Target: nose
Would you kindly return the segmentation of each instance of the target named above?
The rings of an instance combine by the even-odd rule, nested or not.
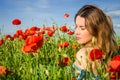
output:
[[[77,27],[75,30],[75,34],[77,35],[80,34],[80,31]]]

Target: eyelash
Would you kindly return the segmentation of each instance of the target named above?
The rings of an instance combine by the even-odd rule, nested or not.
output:
[[[80,27],[81,30],[85,30],[85,28]],[[78,26],[75,26],[75,30],[77,27]]]
[[[81,28],[81,30],[85,30],[85,28]]]

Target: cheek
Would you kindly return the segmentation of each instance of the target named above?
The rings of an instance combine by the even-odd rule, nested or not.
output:
[[[87,28],[83,33],[83,35],[88,37],[92,37],[92,35],[88,32]]]
[[[89,35],[90,36],[86,37],[86,41],[91,41],[92,39],[93,38]]]
[[[88,34],[87,35],[83,35],[85,36],[84,39],[85,42],[88,42],[92,40],[92,36]]]
[[[92,40],[92,35],[87,32],[86,31],[83,35],[82,33],[82,37],[81,41],[82,43],[86,43]]]
[[[88,33],[84,34],[83,33],[84,38],[88,40],[91,40],[92,39],[92,35]]]

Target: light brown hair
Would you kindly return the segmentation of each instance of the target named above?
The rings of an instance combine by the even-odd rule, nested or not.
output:
[[[76,23],[76,17],[79,16],[85,18],[85,26],[86,28],[90,33],[91,34],[96,38],[96,43],[94,44],[105,53],[105,58],[106,62],[107,60],[115,55],[116,55],[118,48],[117,43],[115,39],[115,32],[113,28],[113,24],[111,18],[104,13],[101,9],[94,5],[86,5],[84,6],[79,10],[75,16],[75,19],[74,19]]]

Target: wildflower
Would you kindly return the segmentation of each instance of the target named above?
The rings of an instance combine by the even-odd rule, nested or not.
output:
[[[77,47],[77,45],[72,45],[72,49],[76,49]]]
[[[68,29],[67,34],[72,35],[74,34],[74,32],[69,30]]]
[[[8,39],[13,40],[14,38],[10,35],[6,35],[5,37],[6,41]]]
[[[66,42],[58,44],[58,47],[63,48],[64,47],[68,47],[69,46],[69,42],[66,41]]]
[[[63,47],[68,47],[69,46],[69,42],[64,42],[63,45]]]
[[[5,71],[6,73],[6,77],[12,73],[13,72],[7,69]]]
[[[21,20],[17,19],[14,19],[12,22],[13,25],[20,25],[21,24]]]
[[[18,29],[14,35],[14,38],[19,36],[20,35],[24,34],[23,33],[21,29],[19,31]]]
[[[4,43],[4,39],[2,38],[0,41],[0,46]]]
[[[109,64],[110,64],[109,68],[108,69],[109,72],[111,72],[110,77],[112,79],[120,79],[120,55],[116,55],[118,56],[114,56],[111,60]]]
[[[40,48],[42,46],[43,42],[43,35],[42,34],[38,36],[32,35],[33,36],[29,36],[26,40],[26,43],[23,45],[22,50],[23,52],[27,53],[32,52],[37,53],[38,52],[38,48]]]
[[[113,71],[117,71],[118,68],[119,70],[120,66],[120,61],[116,60],[114,60],[110,62],[110,65],[113,70]]]
[[[65,13],[64,16],[64,18],[68,18],[70,15],[67,13]]]
[[[18,38],[20,40],[24,39],[25,40],[27,36],[24,32],[23,34],[23,32],[20,28],[20,30],[17,30],[13,37],[16,38]]]
[[[30,30],[39,31],[41,29],[39,27],[35,26],[34,26],[30,28]]]
[[[118,56],[114,56],[112,59],[112,61],[115,60],[119,60],[120,62],[120,55],[116,55]]]
[[[26,29],[24,34],[27,36],[34,35],[36,33],[35,29],[31,28],[30,29]]]
[[[60,30],[64,32],[67,32],[68,30],[66,26],[62,26],[61,28],[60,26]]]
[[[70,58],[65,54],[63,55],[62,56],[61,60],[58,61],[58,65],[61,66],[68,66],[71,62]]]
[[[51,37],[52,35],[53,37],[54,31],[49,31],[48,30],[47,35]]]
[[[101,59],[103,55],[103,52],[101,50],[97,49],[94,49],[90,51],[90,55],[89,58],[93,61],[99,59]]]
[[[41,42],[39,41],[43,39],[43,38],[42,34],[41,36],[37,36],[34,35],[30,36],[26,39],[26,44],[38,43]]]
[[[62,63],[63,61],[64,66],[67,66],[69,62],[69,58],[67,56],[63,56],[62,59]]]
[[[19,31],[18,29],[14,35],[18,36],[23,34],[22,30],[20,29]]]
[[[31,53],[29,52],[37,53],[38,51],[38,47],[36,43],[31,43],[33,44],[26,45],[26,44],[22,46],[22,51],[25,53]]]
[[[63,46],[62,42],[61,44],[60,42],[58,45],[59,48],[62,48]]]
[[[5,67],[4,66],[0,66],[0,76],[2,76],[5,72]]]

